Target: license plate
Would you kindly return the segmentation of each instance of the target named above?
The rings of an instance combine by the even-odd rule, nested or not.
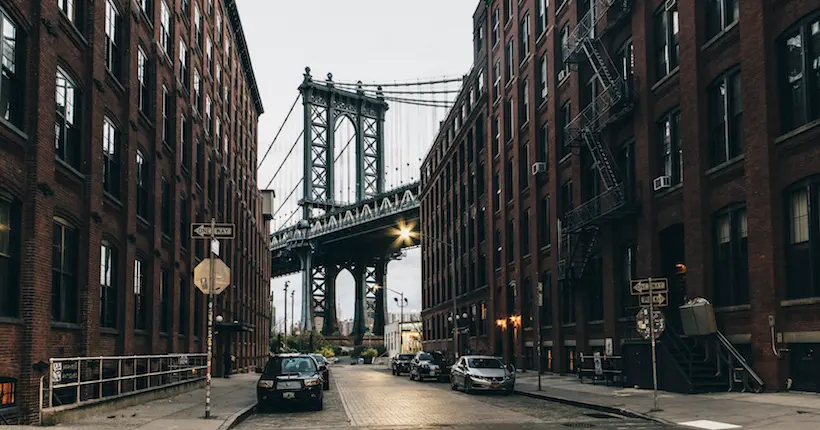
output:
[[[292,389],[296,389],[300,388],[300,382],[296,381],[283,381],[285,382],[280,382],[277,384],[277,388]]]
[[[286,392],[284,393],[283,394],[283,399],[294,399],[295,397],[295,393],[290,392]]]

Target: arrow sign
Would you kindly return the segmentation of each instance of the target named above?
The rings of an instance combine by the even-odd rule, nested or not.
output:
[[[653,306],[658,307],[664,307],[668,305],[668,292],[664,291],[650,294],[641,295],[639,298],[640,305],[648,307],[650,303],[650,298],[653,302]]]
[[[191,223],[191,237],[194,239],[210,239],[212,235],[214,239],[234,239],[234,224],[230,223],[222,223],[216,224],[212,230],[211,223]]]
[[[668,283],[666,278],[652,278],[652,284],[650,289],[650,287],[648,279],[631,280],[630,291],[632,295],[640,295],[649,294],[650,292],[664,292],[668,291]]]

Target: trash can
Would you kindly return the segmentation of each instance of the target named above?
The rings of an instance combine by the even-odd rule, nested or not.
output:
[[[713,307],[709,301],[703,298],[696,298],[679,307],[680,311],[681,321],[684,334],[688,336],[702,336],[715,334],[717,329]]]

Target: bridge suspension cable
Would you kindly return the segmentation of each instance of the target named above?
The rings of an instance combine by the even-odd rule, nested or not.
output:
[[[276,141],[283,129],[293,111],[301,96],[299,93],[294,101],[287,114],[284,120],[280,126],[274,138],[269,145],[263,157],[258,163],[257,170],[260,168],[271,151]]]
[[[351,86],[356,87],[360,86],[365,87],[392,87],[415,86],[421,86],[426,85],[459,82],[463,80],[463,76],[446,78],[430,81],[393,82],[391,83],[361,83],[339,82],[327,80],[321,81],[320,82],[342,86]]]

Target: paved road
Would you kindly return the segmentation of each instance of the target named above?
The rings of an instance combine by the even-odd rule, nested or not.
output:
[[[376,370],[373,366],[353,366],[337,365],[332,368],[332,387],[325,394],[324,410],[320,412],[293,411],[254,415],[236,428],[245,430],[288,429],[387,428],[391,429],[449,427],[459,429],[522,429],[591,428],[633,430],[664,428],[655,423],[598,413],[584,409],[521,396],[485,395],[466,395],[460,392],[453,392],[446,383],[408,381],[408,377],[394,377],[388,372]]]

